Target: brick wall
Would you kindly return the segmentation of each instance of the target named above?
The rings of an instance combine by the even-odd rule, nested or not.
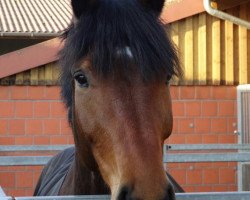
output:
[[[37,145],[54,144],[58,145],[63,144],[72,144],[73,140],[70,128],[68,127],[65,108],[60,99],[60,91],[58,87],[49,87],[41,86],[37,87],[23,86],[0,86],[0,145],[30,145],[32,144]],[[17,196],[29,196],[33,194],[33,191],[41,171],[42,167],[36,167],[22,166],[20,167],[0,167],[0,184],[8,195]]]
[[[236,87],[224,86],[205,86],[187,87],[184,86],[180,87],[171,87],[173,106],[174,124],[173,133],[166,143],[171,144],[208,144],[217,143],[221,144],[228,143],[237,143],[237,135],[233,134],[237,127],[237,116]],[[233,191],[237,190],[236,163],[227,162],[225,163],[171,163],[166,166],[168,170],[184,188],[186,191],[193,192],[226,191]]]
[[[40,86],[36,87],[26,86],[0,86],[0,145],[28,145],[33,144],[37,145],[48,144],[72,144],[73,142],[70,129],[67,124],[66,111],[60,99],[59,87],[50,87]],[[232,133],[236,128],[236,88],[227,86],[197,86],[193,87],[177,86],[172,86],[171,91],[173,103],[174,123],[173,134],[167,142],[171,144],[175,143],[180,144],[185,143],[190,144],[199,143],[233,143],[237,142],[237,136]],[[187,163],[173,164],[169,163],[167,168],[170,172],[187,191],[229,191],[236,190],[236,163]],[[27,196],[32,194],[42,167],[38,167],[20,166],[21,167],[0,167],[0,184],[8,195],[17,196]]]

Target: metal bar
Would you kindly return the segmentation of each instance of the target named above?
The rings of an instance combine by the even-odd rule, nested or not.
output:
[[[168,150],[250,150],[250,144],[193,144],[195,145],[189,144],[181,144],[177,145],[173,144],[175,145],[164,145],[164,148]],[[61,151],[67,148],[75,146],[73,145],[33,145],[29,146],[17,145],[0,145],[0,152],[13,152],[18,151],[16,152],[25,151]]]
[[[110,196],[108,195],[86,195],[82,196],[51,196],[41,197],[43,196],[39,197],[16,197],[15,200],[110,200]]]
[[[217,17],[221,19],[230,21],[235,24],[246,27],[248,29],[250,29],[250,22],[246,21],[234,16],[221,11],[213,8],[211,5],[211,0],[203,0],[205,10],[211,15]]]
[[[51,156],[0,156],[0,166],[34,166],[39,166],[44,165],[53,157]]]
[[[26,151],[61,151],[67,148],[75,146],[73,145],[30,145],[32,146],[27,145],[23,146],[24,145],[0,145],[0,152],[12,152],[17,151],[15,152]]]
[[[163,158],[163,162],[165,163],[178,162],[246,162],[250,161],[250,153],[188,153],[190,154],[187,153],[183,154],[164,154]],[[45,165],[52,157],[53,156],[0,156],[0,166],[24,166],[28,165],[35,166]]]
[[[163,158],[163,162],[165,163],[169,163],[176,162],[174,163],[185,162],[246,162],[250,161],[250,153],[191,153],[189,154],[172,154],[164,155]]]
[[[250,198],[250,192],[221,192],[219,193],[188,193],[176,194],[176,200],[249,200]],[[104,195],[106,196],[71,196],[43,197],[18,197],[14,199],[18,200],[65,200],[110,200],[110,196]]]
[[[238,141],[240,145],[247,143],[249,143],[249,136],[250,132],[249,119],[249,112],[246,107],[249,107],[249,99],[247,102],[245,96],[250,94],[250,84],[244,84],[246,85],[241,85],[237,86],[237,117],[238,121],[237,125],[238,129],[237,131],[238,135]],[[242,191],[243,189],[243,175],[244,177],[242,170],[243,163],[239,162],[238,165],[237,175],[238,183],[238,191]],[[248,132],[247,130],[247,125],[249,128]],[[246,137],[248,137],[248,140],[246,140]],[[239,150],[239,152],[242,152],[242,150]]]
[[[179,145],[167,145],[164,147],[168,150],[250,150],[250,144],[197,144],[193,145],[185,144],[181,144]]]
[[[220,193],[189,193],[177,194],[176,197],[177,197],[176,200],[249,200],[250,198],[250,192],[222,192]]]

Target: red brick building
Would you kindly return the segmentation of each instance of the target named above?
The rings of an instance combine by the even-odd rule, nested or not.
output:
[[[234,132],[237,128],[237,114],[236,85],[250,83],[250,67],[249,63],[250,53],[250,32],[243,28],[226,21],[211,16],[204,11],[202,1],[183,0],[166,8],[163,13],[162,18],[171,24],[171,36],[178,47],[185,74],[182,80],[174,80],[171,87],[171,92],[173,103],[174,124],[173,133],[166,143],[171,144],[212,144],[237,143],[237,136]],[[38,22],[36,16],[30,23],[34,28],[25,32],[20,19],[15,21],[24,30],[5,30],[1,29],[2,34],[0,41],[4,41],[7,47],[12,41],[19,42],[19,46],[6,52],[1,45],[0,68],[0,145],[47,145],[72,144],[73,141],[70,128],[68,127],[66,111],[60,97],[60,90],[57,80],[59,73],[56,54],[60,48],[60,41],[52,38],[58,35],[69,21],[71,17],[63,17],[63,12],[66,16],[70,16],[70,10],[67,0],[61,1],[55,6],[55,10],[64,7],[58,17],[51,7],[50,1],[46,0],[44,6],[49,6],[54,24],[49,19],[42,24],[37,25],[41,31],[44,24],[44,32],[35,30],[35,26]],[[226,162],[227,163],[170,163],[167,167],[169,171],[183,187],[187,191],[237,191],[237,163]],[[19,196],[32,195],[34,187],[40,174],[42,167],[20,166],[16,167],[0,167],[0,185],[9,196]],[[249,20],[250,16],[246,11],[250,7],[249,3],[241,4],[240,0],[236,5],[232,2],[226,6],[227,12]],[[39,8],[33,5],[33,9],[30,13]],[[190,9],[184,9],[188,3]],[[54,26],[61,27],[54,31]],[[221,0],[219,6],[225,5]],[[34,33],[38,34],[33,41]],[[28,43],[32,39],[32,44]]]

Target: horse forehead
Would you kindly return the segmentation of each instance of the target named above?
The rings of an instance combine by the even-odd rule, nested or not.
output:
[[[133,59],[134,58],[131,48],[128,46],[126,46],[122,48],[117,48],[116,53],[115,57],[116,56],[119,57],[124,55],[125,53],[125,57],[126,55],[129,59]],[[82,61],[81,63],[81,67],[82,67],[89,70],[91,69],[92,65],[91,57],[90,56],[86,56]],[[73,68],[72,70],[74,70]]]

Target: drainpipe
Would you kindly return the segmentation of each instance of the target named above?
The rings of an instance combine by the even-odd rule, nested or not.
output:
[[[204,7],[207,12],[211,15],[219,18],[225,20],[231,21],[231,22],[240,26],[243,26],[247,28],[248,29],[250,29],[250,22],[249,22],[245,20],[243,20],[239,18],[226,13],[212,7],[212,4],[216,2],[215,1],[207,0],[203,0]]]

